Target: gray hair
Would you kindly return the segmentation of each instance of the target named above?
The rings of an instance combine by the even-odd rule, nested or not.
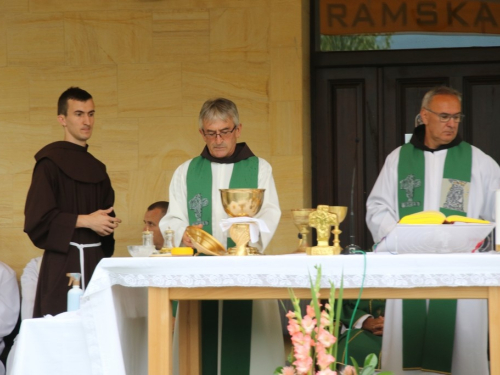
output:
[[[234,102],[228,99],[222,98],[208,99],[203,105],[200,111],[199,118],[199,129],[203,129],[203,123],[207,121],[211,122],[217,120],[227,121],[229,118],[233,122],[235,126],[239,126],[239,116],[237,108]]]
[[[458,99],[461,104],[462,100],[462,94],[458,91],[450,87],[444,86],[440,86],[432,89],[425,94],[423,98],[421,108],[428,108],[430,103],[435,96],[440,95],[445,95],[454,96]]]

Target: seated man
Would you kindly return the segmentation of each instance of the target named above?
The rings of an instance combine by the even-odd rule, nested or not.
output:
[[[156,250],[160,250],[164,243],[164,239],[161,231],[159,226],[160,220],[164,217],[167,212],[169,203],[166,201],[159,201],[152,204],[148,207],[146,212],[144,216],[144,231],[148,230],[153,232],[153,242],[155,246]]]
[[[16,273],[8,266],[4,263],[0,262],[0,355],[4,351],[5,345],[3,338],[11,333],[13,329],[14,329],[19,318],[20,308],[20,298],[19,289],[16,277]],[[5,375],[5,369],[4,364],[0,361],[0,375]]]
[[[458,215],[494,221],[495,217],[495,191],[500,188],[500,168],[494,160],[477,148],[463,141],[458,133],[459,124],[463,117],[460,92],[447,87],[438,87],[426,93],[422,102],[420,114],[423,125],[417,126],[409,143],[397,148],[388,157],[367,201],[367,225],[376,243],[388,234],[402,217],[417,212],[431,210],[440,211],[446,215]],[[382,369],[392,371],[397,375],[411,369],[411,374],[418,374],[420,370],[437,373],[451,373],[455,375],[488,374],[487,345],[487,308],[485,300],[431,300],[427,306],[426,301],[404,300],[388,300],[385,309],[385,319],[382,355]]]

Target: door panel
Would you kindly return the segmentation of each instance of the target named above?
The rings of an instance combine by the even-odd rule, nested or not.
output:
[[[376,149],[372,146],[377,143],[377,105],[377,69],[371,68],[354,69],[333,69],[325,70],[319,75],[316,86],[317,100],[312,109],[323,119],[313,126],[313,173],[316,177],[313,199],[314,206],[320,204],[348,206],[350,211],[352,179],[355,171],[354,199],[354,211],[359,214],[355,215],[352,226],[358,229],[356,235],[359,240],[363,241],[365,236],[364,209],[366,177],[372,180],[376,177]],[[342,234],[340,235],[341,247],[350,244],[351,227],[349,215],[341,225]]]

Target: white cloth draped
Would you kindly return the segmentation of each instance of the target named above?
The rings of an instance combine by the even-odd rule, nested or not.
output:
[[[487,346],[487,308],[484,300],[457,300],[457,316],[452,368],[452,375],[488,374]],[[400,148],[396,148],[387,158],[385,164],[367,201],[367,214],[366,221],[376,244],[393,229],[399,220],[398,201],[398,167]],[[467,216],[495,221],[495,191],[500,188],[500,168],[494,160],[476,147],[472,146],[472,172]],[[402,300],[387,300],[383,342],[382,347],[382,369],[393,371],[395,375],[409,374],[418,375],[418,371],[402,371]],[[439,210],[443,172],[447,150],[424,152],[425,166],[424,210]],[[443,268],[452,268],[451,264],[443,264]]]
[[[20,278],[21,290],[22,295],[21,304],[21,320],[33,318],[33,311],[39,272],[42,260],[42,256],[38,256],[40,257],[32,258],[26,265]]]
[[[83,324],[78,311],[62,313],[54,317],[49,315],[43,318],[25,319],[22,323],[21,328],[14,345],[9,355],[7,365],[7,375],[55,375],[60,374],[83,375],[91,375],[91,367],[86,342]]]
[[[2,353],[5,347],[5,344],[3,340],[4,337],[10,334],[15,327],[19,317],[20,309],[20,298],[19,287],[17,281],[16,274],[9,266],[4,263],[0,262],[0,353]],[[0,361],[0,375],[5,375],[5,369],[2,363]]]
[[[175,257],[153,258],[105,258],[98,265],[82,299],[80,322],[56,319],[39,319],[27,320],[22,323],[37,321],[37,325],[26,324],[26,330],[31,327],[36,338],[31,349],[16,352],[21,368],[33,362],[33,358],[44,358],[55,355],[61,362],[57,346],[39,344],[47,341],[62,342],[64,337],[81,340],[74,346],[82,349],[73,352],[72,361],[89,363],[93,375],[147,374],[147,309],[148,287],[236,287],[309,288],[309,275],[315,278],[315,266],[322,265],[321,287],[329,289],[331,280],[338,288],[343,273],[345,289],[360,287],[363,279],[364,256],[328,256],[278,255],[255,257]],[[365,287],[376,288],[410,288],[447,286],[452,295],[454,287],[473,286],[500,286],[500,253],[480,253],[476,254],[412,254],[402,255],[380,254],[367,254]],[[56,371],[55,362],[40,361],[36,370],[28,374],[49,375],[66,372]],[[487,324],[485,320],[467,323],[468,331],[477,330],[477,324]],[[267,352],[272,347],[270,342],[263,345],[253,349]],[[79,327],[83,327],[86,336],[69,334]],[[280,365],[284,365],[284,358],[275,353],[275,360]],[[269,312],[262,309],[262,314],[266,316]],[[263,325],[270,324],[271,320],[266,320]],[[263,370],[260,374],[273,374]],[[468,374],[485,374],[473,371]]]

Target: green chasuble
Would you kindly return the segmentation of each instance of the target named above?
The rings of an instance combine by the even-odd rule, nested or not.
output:
[[[348,345],[347,342],[347,331],[340,335],[338,343],[337,360],[341,363],[345,362],[346,349],[348,354],[347,364],[353,365],[351,357],[355,359],[359,366],[363,366],[365,358],[370,354],[375,354],[378,359],[378,369],[380,369],[381,363],[381,356],[382,336],[378,336],[367,330],[353,328],[351,332]],[[354,321],[353,325],[362,317],[367,314],[371,315],[375,318],[385,315],[385,300],[381,299],[372,299],[370,300],[360,300],[359,304],[354,317]],[[343,301],[342,306],[342,311],[341,320],[344,326],[349,327],[350,322],[352,317],[357,300],[348,299]]]
[[[408,370],[419,369],[443,373],[451,373],[456,314],[456,300],[430,300],[428,311],[425,300],[403,300],[403,368]],[[471,178],[472,156],[472,146],[463,141],[456,146],[448,149],[444,167],[441,192],[440,209],[446,216],[453,215],[467,216],[468,198]],[[424,152],[410,144],[406,144],[401,148],[398,167],[398,206],[400,218],[410,214],[422,211],[424,206],[425,176],[425,159]]]
[[[220,347],[221,353],[221,375],[248,375],[250,370],[250,358],[252,322],[252,300],[239,300],[237,301],[223,301],[222,308],[222,330]],[[212,183],[211,162],[202,156],[198,156],[192,160],[189,166],[187,176],[187,197],[189,221],[191,225],[203,224],[203,230],[212,234],[212,225],[220,225],[212,222]],[[202,334],[201,338],[202,346],[202,375],[218,375],[219,321],[219,301],[202,301]],[[259,158],[252,156],[246,159],[234,163],[229,188],[258,188]],[[227,248],[235,245],[228,235]]]

